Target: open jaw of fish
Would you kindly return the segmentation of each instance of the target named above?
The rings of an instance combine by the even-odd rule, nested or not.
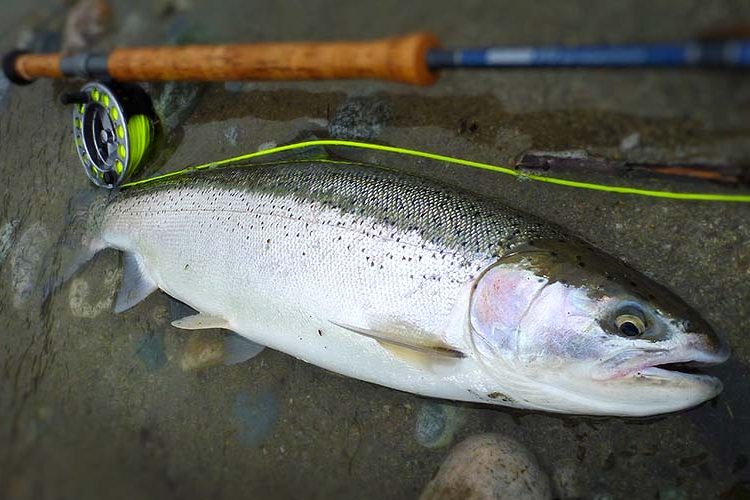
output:
[[[593,360],[580,366],[560,364],[545,370],[522,362],[500,365],[496,362],[491,365],[485,363],[486,356],[478,356],[485,370],[500,376],[500,371],[504,374],[502,387],[497,390],[506,398],[513,398],[511,406],[554,412],[560,412],[576,414],[642,417],[670,413],[695,406],[718,395],[722,389],[722,383],[718,378],[702,373],[700,369],[725,362],[729,353],[723,348],[719,351],[696,350],[678,355],[669,355],[661,351],[653,356],[647,351],[628,350],[603,361]],[[478,341],[478,351],[486,350],[485,340]]]
[[[659,381],[685,380],[709,384],[717,388],[716,393],[721,390],[721,382],[716,378],[700,372],[701,368],[717,365],[726,360],[726,354],[721,352],[709,353],[702,349],[686,349],[682,351],[672,352],[663,348],[650,351],[627,351],[616,355],[600,364],[596,372],[595,377],[600,380],[614,380],[628,377],[652,379]]]
[[[339,162],[310,160],[277,164],[214,168],[149,182],[97,201],[78,221],[85,258],[108,246],[124,251],[125,272],[115,311],[126,311],[158,288],[201,312],[174,322],[182,329],[224,328],[254,342],[348,376],[421,395],[565,413],[603,415],[651,415],[684,409],[716,396],[721,386],[715,379],[667,370],[662,365],[685,361],[709,363],[726,360],[728,349],[705,321],[675,295],[591,246],[553,226],[494,202],[441,184],[380,169]],[[234,342],[229,358],[234,363],[258,354],[258,346]]]
[[[701,369],[722,363],[727,359],[729,352],[724,350],[714,351],[692,347],[687,347],[683,349],[677,348],[673,350],[659,349],[640,351],[627,351],[620,353],[601,363],[593,370],[592,377],[603,382],[641,384],[669,388],[672,401],[679,404],[681,400],[691,402],[691,398],[709,398],[718,395],[723,387],[721,381],[716,377],[703,373]],[[678,393],[684,394],[682,400],[674,396]],[[675,410],[680,409],[679,405]]]

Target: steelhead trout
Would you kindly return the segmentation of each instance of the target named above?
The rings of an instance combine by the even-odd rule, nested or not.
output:
[[[124,252],[124,278],[115,311],[127,310],[158,288],[201,313],[172,323],[184,329],[224,328],[252,341],[344,375],[425,396],[572,414],[640,416],[670,412],[694,406],[720,393],[721,383],[715,378],[683,368],[684,364],[711,365],[726,361],[730,351],[702,318],[675,295],[618,261],[559,228],[493,201],[443,184],[374,167],[328,160],[295,160],[276,164],[232,166],[189,172],[147,181],[100,199],[76,218],[85,248],[82,262],[108,246]]]

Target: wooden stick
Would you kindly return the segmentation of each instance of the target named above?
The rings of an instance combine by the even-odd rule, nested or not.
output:
[[[427,67],[427,52],[439,45],[437,38],[429,33],[416,33],[407,36],[360,42],[319,42],[218,45],[199,45],[168,47],[123,48],[114,50],[108,57],[98,56],[99,73],[105,72],[114,79],[122,81],[165,81],[184,80],[193,81],[379,79],[421,85],[433,84],[438,76]],[[23,54],[15,59],[16,73],[28,80],[43,77],[59,78],[69,76],[95,77],[97,72],[88,68],[90,59],[63,58],[58,54]]]
[[[750,185],[750,169],[747,165],[727,163],[666,163],[630,162],[623,160],[617,160],[594,156],[590,156],[584,152],[527,152],[515,164],[516,169],[541,170],[598,171],[613,174],[630,174],[651,175],[656,174],[677,177],[711,181],[735,185]]]

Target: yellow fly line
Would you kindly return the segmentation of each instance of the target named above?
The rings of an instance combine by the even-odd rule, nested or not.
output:
[[[188,168],[141,180],[125,183],[121,187],[131,187],[187,173],[221,166],[244,160],[253,159],[288,151],[316,146],[330,146],[345,147],[374,150],[423,158],[495,172],[535,181],[581,189],[670,199],[729,202],[750,202],[750,194],[728,194],[679,192],[643,189],[639,188],[585,182],[555,177],[524,173],[510,168],[421,151],[398,147],[352,141],[329,139],[321,139],[302,142],[268,149],[231,158]]]

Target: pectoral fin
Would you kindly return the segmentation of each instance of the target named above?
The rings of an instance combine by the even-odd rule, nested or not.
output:
[[[189,330],[193,330],[217,328],[222,329],[231,329],[227,321],[220,317],[202,313],[189,316],[176,320],[171,323],[173,327]]]
[[[129,309],[144,299],[158,288],[156,284],[149,276],[140,256],[131,252],[127,252],[123,254],[123,274],[121,287],[117,297],[114,309],[114,313],[119,313]]]
[[[335,325],[355,333],[371,338],[375,340],[399,357],[414,359],[415,354],[438,359],[460,359],[466,357],[466,354],[455,348],[439,341],[433,342],[425,341],[403,334],[378,331],[330,321]]]

